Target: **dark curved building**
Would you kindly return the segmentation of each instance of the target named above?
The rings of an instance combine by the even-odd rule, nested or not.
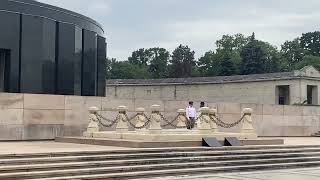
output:
[[[94,96],[105,96],[105,72],[106,42],[103,29],[101,25],[93,20],[80,14],[32,0],[0,0],[0,92],[19,93],[52,94],[71,95]]]

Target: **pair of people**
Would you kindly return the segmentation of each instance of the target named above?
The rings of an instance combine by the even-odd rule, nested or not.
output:
[[[191,130],[192,129],[194,129],[196,123],[197,113],[197,112],[193,105],[193,102],[189,102],[189,106],[186,109],[186,116],[188,120],[187,127],[187,128]],[[200,108],[205,107],[205,103],[203,102],[200,103]]]

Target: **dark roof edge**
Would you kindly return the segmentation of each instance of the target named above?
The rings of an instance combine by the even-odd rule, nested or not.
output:
[[[101,29],[104,34],[105,32],[103,28],[102,24],[101,24],[95,20],[89,17],[73,11],[59,7],[55,6],[40,2],[36,1],[23,1],[11,0],[7,0],[9,1],[22,4],[26,4],[34,6],[36,6],[44,8],[66,14],[88,21],[94,24]]]
[[[179,85],[198,85],[217,84],[224,84],[237,83],[256,82],[276,81],[279,80],[298,80],[302,79],[307,80],[316,80],[320,81],[320,78],[312,77],[299,76],[295,76],[295,77],[274,78],[266,79],[246,80],[240,80],[230,81],[212,82],[197,82],[179,83],[170,82],[158,83],[108,83],[108,80],[107,82],[107,86],[160,86]]]

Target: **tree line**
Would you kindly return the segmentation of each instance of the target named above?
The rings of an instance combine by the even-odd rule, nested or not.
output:
[[[157,47],[153,48],[142,48],[132,52],[132,54],[127,60],[119,61],[113,58],[107,58],[106,63],[106,73],[107,79],[147,79],[170,78],[203,77],[241,75],[280,72],[290,71],[301,68],[308,65],[312,65],[320,70],[320,31],[303,33],[301,36],[289,41],[284,42],[279,49],[271,44],[267,42],[256,39],[254,32],[251,36],[246,36],[242,34],[229,35],[225,35],[220,39],[216,41],[216,49],[206,52],[203,56],[198,59],[195,58],[195,52],[186,45],[180,45],[171,53],[164,48]]]

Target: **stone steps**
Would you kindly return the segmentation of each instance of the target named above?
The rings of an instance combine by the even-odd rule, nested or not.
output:
[[[252,147],[196,148],[176,148],[125,150],[116,151],[74,152],[31,154],[13,155],[0,155],[0,179],[46,179],[99,179],[118,178],[123,179],[141,177],[158,176],[181,175],[187,173],[192,174],[204,172],[211,172],[246,171],[285,168],[308,167],[320,166],[320,146],[250,146]]]
[[[265,160],[277,158],[287,159],[288,160],[292,159],[297,161],[301,158],[308,158],[313,160],[320,157],[320,153],[311,153],[307,155],[300,153],[289,153],[287,154],[278,154],[248,155],[243,155],[221,156],[213,156],[191,157],[165,158],[146,159],[126,160],[97,161],[90,160],[82,162],[72,162],[64,163],[66,162],[43,164],[38,164],[34,162],[30,162],[29,164],[21,165],[12,165],[0,167],[0,173],[17,172],[39,171],[52,170],[67,169],[71,169],[87,167],[108,167],[130,165],[144,165],[161,164],[172,163],[195,162],[218,162],[237,160],[242,160],[244,159],[249,160],[253,160],[257,159],[261,160]]]
[[[248,171],[263,170],[282,169],[291,168],[312,167],[319,166],[319,162],[309,162],[307,163],[287,163],[277,164],[257,165],[239,166],[227,167],[223,167],[189,168],[177,170],[175,169],[166,170],[148,171],[141,171],[125,173],[96,174],[75,176],[55,177],[50,178],[46,178],[32,179],[35,180],[60,180],[79,179],[83,180],[96,179],[133,179],[149,177],[160,177],[178,175],[191,175],[203,173],[224,173],[233,172]]]
[[[139,153],[146,153],[169,152],[181,152],[208,151],[212,151],[213,148],[203,147],[186,147],[182,148],[157,148],[151,149],[153,148],[139,149],[125,149],[109,151],[85,151],[65,152],[43,153],[37,153],[15,154],[0,154],[0,159],[21,158],[27,158],[48,157],[53,157],[76,156],[93,155],[114,154],[127,154],[132,153],[130,154]],[[223,151],[246,150],[258,150],[263,149],[261,150],[273,149],[271,150],[280,149],[288,149],[311,148],[320,148],[320,145],[308,145],[300,146],[302,145],[289,146],[283,145],[279,146],[275,146],[271,145],[273,146],[248,146],[232,147],[228,147],[214,148],[214,151]]]
[[[222,157],[241,155],[261,155],[268,154],[273,156],[280,155],[290,155],[290,153],[297,153],[294,155],[303,155],[306,153],[310,154],[311,153],[315,153],[320,152],[320,148],[306,148],[302,149],[296,148],[291,148],[289,149],[283,149],[253,150],[255,149],[247,150],[239,150],[227,151],[229,150],[221,151],[197,151],[175,152],[168,152],[162,153],[158,152],[154,153],[141,153],[119,154],[115,154],[97,155],[91,154],[93,155],[78,156],[70,155],[72,156],[65,155],[67,156],[52,157],[20,158],[0,159],[0,165],[10,165],[8,164],[14,165],[33,164],[37,163],[38,164],[54,163],[61,162],[81,162],[96,161],[115,160],[124,159],[128,160],[133,159],[142,159],[155,158],[162,159],[160,158],[181,157],[187,157],[194,158],[203,156],[207,157],[208,156],[224,156]]]

